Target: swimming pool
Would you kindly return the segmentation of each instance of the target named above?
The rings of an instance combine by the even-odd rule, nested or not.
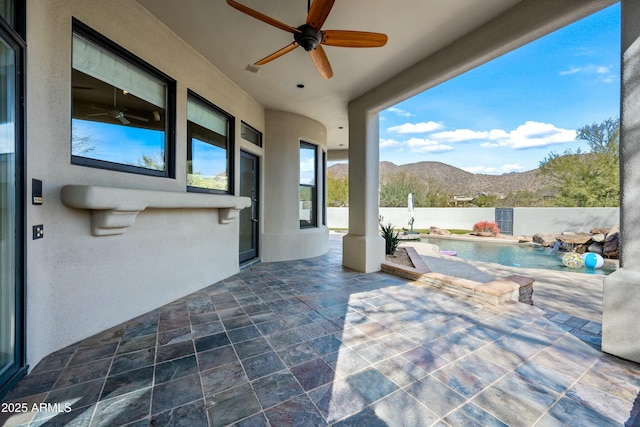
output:
[[[533,245],[491,243],[437,238],[421,238],[421,241],[437,245],[441,251],[446,250],[456,251],[459,258],[476,261],[497,263],[502,265],[529,268],[537,268],[542,269],[604,275],[610,274],[613,270],[604,268],[598,269],[581,268],[577,269],[568,268],[563,265],[561,259],[562,252],[556,252],[549,249]]]

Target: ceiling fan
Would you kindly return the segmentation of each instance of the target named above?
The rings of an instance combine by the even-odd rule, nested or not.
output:
[[[293,34],[294,39],[292,43],[256,62],[255,65],[263,65],[301,46],[309,53],[318,71],[324,79],[329,79],[334,75],[331,66],[322,45],[328,46],[361,48],[372,47],[380,47],[385,45],[387,41],[387,35],[379,33],[342,30],[321,30],[336,0],[314,0],[309,7],[306,23],[296,28],[288,25],[232,0],[226,0],[230,6],[246,14],[275,27]]]
[[[129,118],[145,122],[149,122],[148,118],[130,114],[124,112],[124,109],[118,109],[117,104],[117,89],[118,88],[114,87],[114,108],[112,109],[104,110],[104,112],[91,114],[86,115],[90,117],[95,116],[100,116],[107,115],[115,119],[119,120],[122,124],[127,125],[131,123],[128,119]]]

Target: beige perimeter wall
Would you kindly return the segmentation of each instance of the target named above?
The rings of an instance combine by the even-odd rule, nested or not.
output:
[[[606,227],[612,227],[620,224],[619,208],[514,208],[514,214],[513,235],[532,235],[538,233],[587,232],[593,228]],[[495,208],[415,208],[414,213],[414,229],[427,229],[432,226],[449,229],[465,229],[470,230],[477,221],[495,221]],[[380,214],[383,219],[383,224],[391,223],[397,228],[409,228],[408,221],[408,208],[380,208]],[[349,208],[328,208],[328,224],[330,228],[348,228]]]

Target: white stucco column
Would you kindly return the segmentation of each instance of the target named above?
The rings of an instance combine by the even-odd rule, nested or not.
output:
[[[602,347],[603,351],[640,363],[640,328],[638,324],[638,316],[640,312],[640,3],[636,0],[622,0],[622,65],[620,149],[621,213],[621,268],[607,277],[604,282],[603,317],[603,334]]]
[[[349,110],[349,232],[343,239],[343,266],[366,273],[379,271],[385,258],[385,243],[378,230],[379,198],[379,117],[377,113],[371,113],[350,103]]]

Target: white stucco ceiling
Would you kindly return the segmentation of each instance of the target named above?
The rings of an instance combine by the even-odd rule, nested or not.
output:
[[[137,0],[149,11],[230,78],[264,107],[302,114],[322,122],[327,128],[329,149],[347,147],[347,104],[396,74],[449,44],[517,4],[520,0],[337,0],[322,29],[371,31],[385,33],[389,38],[386,47],[365,49],[325,47],[325,51],[333,68],[334,77],[326,81],[318,74],[307,52],[299,48],[261,67],[258,75],[245,70],[247,66],[292,42],[292,34],[273,27],[231,8],[224,0]],[[307,13],[307,0],[238,0],[243,4],[289,25],[296,27],[304,23]],[[304,84],[305,88],[299,89],[297,84]]]

